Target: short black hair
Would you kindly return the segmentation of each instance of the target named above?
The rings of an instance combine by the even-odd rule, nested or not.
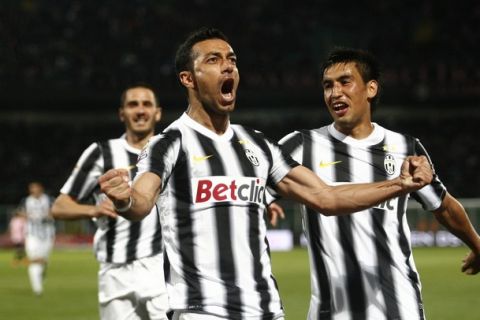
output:
[[[120,98],[120,108],[123,108],[126,102],[126,95],[129,90],[137,88],[142,88],[150,90],[153,93],[154,97],[155,103],[158,108],[162,108],[159,102],[157,94],[155,89],[150,85],[146,83],[140,82],[138,83],[132,84],[128,86],[123,90],[121,95]]]
[[[328,56],[321,68],[321,72],[322,78],[327,69],[336,64],[344,64],[354,62],[362,78],[365,83],[374,79],[378,84],[378,88],[377,95],[371,99],[371,106],[372,110],[378,104],[380,96],[380,79],[381,73],[379,64],[374,56],[370,52],[359,49],[345,48],[335,48]]]
[[[192,71],[193,67],[193,61],[195,57],[192,56],[192,48],[196,43],[207,40],[212,39],[220,39],[228,42],[228,38],[219,30],[215,28],[209,27],[203,27],[191,33],[186,39],[179,47],[176,53],[175,58],[175,65],[176,73],[178,74],[183,71]]]

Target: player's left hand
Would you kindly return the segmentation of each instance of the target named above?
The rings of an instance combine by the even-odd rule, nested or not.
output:
[[[285,214],[283,209],[281,206],[274,202],[271,203],[271,204],[267,206],[267,214],[270,224],[274,227],[276,227],[278,222],[278,218],[283,219],[285,218]]]
[[[403,189],[407,192],[411,192],[420,189],[426,185],[431,183],[433,176],[433,171],[431,166],[428,160],[425,156],[408,156],[404,161],[402,165],[400,177],[402,184]]]
[[[463,262],[462,266],[461,271],[468,275],[473,275],[477,274],[480,270],[480,256],[479,254],[475,254],[471,252],[461,261]]]

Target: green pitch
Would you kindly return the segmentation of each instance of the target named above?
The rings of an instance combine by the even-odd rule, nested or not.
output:
[[[98,319],[97,302],[97,264],[90,250],[57,250],[53,252],[48,269],[44,295],[38,298],[32,294],[29,285],[26,266],[11,267],[12,251],[0,251],[0,312],[0,319],[24,320],[64,320],[83,320]],[[459,271],[461,260],[468,250],[464,248],[426,249],[416,249],[414,253],[423,284],[423,294],[428,320],[480,319],[480,308],[477,307],[480,276],[467,277]],[[298,249],[291,252],[281,253],[272,253],[274,272],[278,281],[288,320],[300,320],[306,318],[309,296],[309,276],[306,250]]]

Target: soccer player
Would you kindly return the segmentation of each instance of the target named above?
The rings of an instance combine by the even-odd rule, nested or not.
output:
[[[308,319],[424,319],[420,280],[413,259],[406,213],[408,194],[401,194],[348,216],[332,217],[321,215],[322,211],[303,206],[302,210],[311,266],[311,298]],[[371,121],[371,113],[377,102],[379,91],[379,66],[371,55],[361,50],[339,49],[331,53],[323,67],[323,90],[325,103],[334,123],[317,129],[296,131],[283,138],[280,142],[284,151],[291,155],[298,162],[314,171],[322,180],[331,185],[357,183],[396,179],[401,174],[400,165],[408,155],[423,155],[429,159],[428,154],[418,139],[391,131]],[[412,192],[411,196],[422,204],[424,209],[432,211],[439,222],[468,245],[472,251],[462,264],[462,271],[468,274],[476,274],[480,269],[480,238],[472,226],[462,205],[449,193],[435,174],[432,183],[417,191]]]
[[[40,182],[34,181],[28,184],[28,189],[29,195],[20,203],[19,211],[27,217],[27,223],[25,243],[25,250],[29,262],[28,271],[31,286],[35,295],[41,295],[43,292],[43,285],[47,262],[54,244],[55,232],[54,220],[52,219],[50,210],[54,199],[45,193],[43,185]]]
[[[264,218],[264,196],[266,187],[274,187],[283,195],[293,198],[329,215],[343,214],[373,205],[407,192],[415,190],[430,182],[432,177],[428,161],[422,157],[409,158],[404,164],[401,178],[360,186],[327,186],[312,172],[282,153],[277,145],[259,132],[243,126],[230,124],[229,115],[234,109],[239,78],[236,56],[226,37],[217,29],[202,28],[189,36],[180,46],[176,55],[176,69],[181,83],[187,91],[189,105],[187,111],[161,134],[153,137],[138,159],[139,171],[131,188],[126,170],[110,170],[99,179],[101,188],[114,203],[117,212],[131,220],[141,220],[157,203],[161,216],[166,252],[170,262],[169,296],[175,319],[283,319],[284,314],[275,279],[272,274]]]
[[[160,223],[156,208],[142,221],[131,222],[116,214],[111,201],[102,194],[98,185],[98,177],[111,168],[123,168],[131,178],[137,173],[136,163],[139,153],[149,139],[154,134],[155,126],[161,119],[161,109],[154,91],[150,87],[142,85],[129,87],[122,93],[119,111],[119,120],[125,124],[125,134],[119,138],[93,143],[83,152],[70,176],[63,187],[52,209],[55,218],[66,219],[94,218],[97,228],[94,238],[94,248],[96,257],[100,264],[98,277],[99,285],[99,302],[101,319],[166,319],[165,313],[168,308],[168,298],[164,282],[162,245]],[[94,205],[85,203],[91,196],[96,200]]]

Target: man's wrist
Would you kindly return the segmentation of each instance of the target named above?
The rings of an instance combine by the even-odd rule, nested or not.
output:
[[[122,213],[126,212],[130,210],[133,204],[133,200],[131,196],[130,196],[127,204],[119,207],[114,203],[114,208],[116,212]]]

